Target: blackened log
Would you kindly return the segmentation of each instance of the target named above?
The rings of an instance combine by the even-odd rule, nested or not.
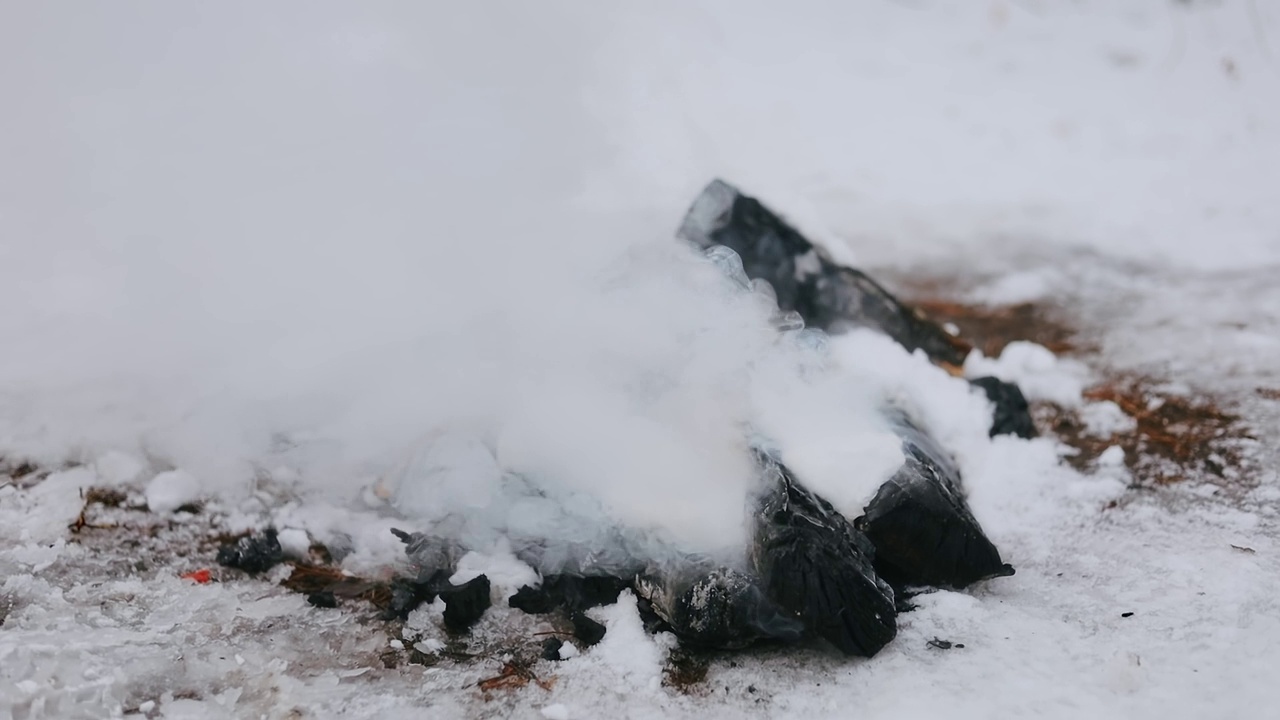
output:
[[[566,574],[547,575],[538,587],[522,586],[508,601],[509,606],[531,614],[549,613],[561,609],[572,612],[614,603],[622,591],[630,586],[629,582],[622,578],[610,576],[582,576]]]
[[[960,588],[987,578],[1012,575],[1015,569],[1002,561],[999,551],[986,536],[971,511],[963,495],[959,470],[934,440],[900,413],[892,413],[896,430],[902,438],[905,462],[893,477],[881,486],[856,523],[875,546],[875,566],[878,573],[896,587],[913,586],[934,586]]]
[[[594,646],[602,640],[606,633],[606,626],[592,619],[583,613],[577,612],[572,614],[569,619],[573,629],[574,637],[587,646]]]
[[[808,326],[835,333],[853,327],[869,327],[882,331],[910,351],[921,349],[934,361],[956,368],[961,366],[970,348],[916,310],[904,304],[862,272],[836,263],[828,255],[761,203],[721,180],[713,180],[692,204],[677,235],[705,249],[720,244],[738,253],[748,278],[766,280],[773,288],[780,310],[797,312]]]
[[[846,654],[872,656],[896,636],[896,613],[893,589],[877,576],[873,563],[876,551],[871,542],[829,503],[800,485],[785,466],[759,453],[767,485],[758,508],[752,560],[767,596],[786,612],[803,622],[810,634],[825,639]]]
[[[390,600],[383,613],[384,619],[406,619],[410,613],[423,603],[433,603],[440,588],[449,586],[448,577],[452,574],[452,570],[439,570],[432,572],[423,569],[415,578],[397,577],[390,582]]]
[[[308,603],[315,607],[332,609],[338,607],[337,599],[333,592],[329,591],[321,591],[307,595],[306,599]]]
[[[745,573],[725,568],[716,568],[706,572],[681,573],[683,580],[673,578],[649,579],[649,583],[640,583],[641,592],[647,591],[653,608],[682,643],[715,649],[740,649],[765,640],[796,642],[805,637],[805,624],[768,598],[757,581]]]
[[[540,657],[545,660],[556,661],[561,660],[560,651],[564,645],[564,641],[560,638],[556,637],[552,637],[546,639],[541,646]]]

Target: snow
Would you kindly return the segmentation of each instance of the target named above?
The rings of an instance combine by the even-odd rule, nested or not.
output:
[[[557,703],[546,706],[541,709],[541,715],[549,720],[569,720],[572,716],[568,707],[562,704]]]
[[[567,660],[579,656],[581,653],[577,646],[571,643],[564,643],[558,652],[559,658],[562,660]]]
[[[25,493],[12,492],[8,494],[11,511],[5,514],[8,528],[19,540],[45,545],[64,539],[67,527],[71,524],[79,513],[81,492],[95,484],[95,476],[85,468],[75,468],[67,471],[52,473],[29,492]]]
[[[660,635],[652,636],[645,631],[639,615],[635,596],[628,589],[621,594],[617,603],[588,612],[607,627],[607,632],[599,644],[573,662],[589,667],[584,673],[598,672],[613,675],[612,685],[620,690],[632,690],[640,697],[657,694],[660,690],[664,662],[670,642],[664,642],[669,636]]]
[[[1085,425],[1086,432],[1101,437],[1109,437],[1117,433],[1132,431],[1136,426],[1136,420],[1128,415],[1115,403],[1111,401],[1099,401],[1084,404],[1079,410],[1080,419]]]
[[[278,531],[277,538],[283,552],[286,557],[298,559],[308,559],[311,541],[305,529],[297,528],[283,528]]]
[[[1100,466],[1118,467],[1124,463],[1124,452],[1122,448],[1118,446],[1110,446],[1099,455],[1097,461]]]
[[[157,475],[146,485],[145,494],[148,507],[155,513],[170,513],[199,499],[201,488],[199,481],[191,474],[182,470],[170,470]]]
[[[198,716],[835,717],[1250,717],[1280,701],[1271,673],[1280,660],[1277,451],[1276,346],[1280,333],[1280,203],[1280,109],[1277,6],[1254,1],[735,3],[710,1],[613,7],[551,2],[536,10],[307,4],[306,10],[231,4],[196,17],[182,5],[99,9],[16,3],[0,8],[0,87],[13,106],[0,128],[0,461],[57,469],[41,479],[0,475],[0,711],[19,717]],[[884,431],[857,409],[885,400],[907,405],[959,460],[977,518],[1019,572],[966,591],[923,594],[893,643],[873,660],[847,660],[813,648],[760,651],[712,660],[706,682],[687,695],[661,684],[671,640],[642,633],[632,597],[594,612],[610,628],[603,643],[534,669],[558,682],[484,700],[474,683],[496,672],[499,659],[385,669],[378,658],[395,640],[348,609],[319,610],[265,581],[181,581],[205,556],[177,556],[203,532],[275,526],[295,553],[308,538],[345,550],[342,568],[378,577],[404,565],[394,519],[371,489],[441,424],[491,443],[503,464],[567,471],[580,491],[595,474],[632,465],[609,503],[638,519],[671,520],[705,543],[731,527],[723,516],[697,527],[698,508],[741,489],[690,480],[728,472],[740,421],[751,417],[807,478],[851,512],[896,460]],[[736,182],[865,270],[958,278],[979,303],[1057,302],[1083,326],[1097,352],[1076,360],[1016,342],[995,359],[972,355],[964,371],[1018,381],[1028,396],[1074,407],[1097,436],[1132,427],[1118,406],[1083,401],[1080,391],[1103,370],[1170,377],[1190,396],[1211,391],[1250,423],[1260,470],[1232,492],[1200,482],[1136,493],[1115,446],[1086,474],[1064,465],[1054,439],[986,438],[981,393],[867,332],[829,340],[820,357],[773,348],[759,311],[696,265],[679,265],[671,233],[690,199],[713,174]],[[100,547],[92,529],[71,533],[87,489],[99,484],[142,493],[159,514],[205,495],[211,507],[139,548]],[[536,576],[496,540],[466,555],[459,575],[490,573],[498,596]],[[410,616],[402,645],[445,651],[437,603]],[[475,630],[479,638],[548,630],[497,605]],[[666,499],[686,487],[716,490],[678,505]],[[793,369],[804,381],[750,384],[744,376],[783,377]],[[639,503],[656,486],[664,505]]]
[[[1042,269],[1009,273],[1001,276],[989,284],[975,289],[970,295],[973,300],[993,306],[1012,305],[1040,300],[1052,297],[1053,289],[1052,275]]]
[[[482,574],[486,576],[490,581],[495,603],[501,604],[523,586],[538,586],[540,579],[532,568],[520,561],[512,554],[508,542],[500,541],[488,554],[483,555],[473,552],[467,553],[459,560],[457,572],[449,579],[453,584],[462,584]]]
[[[994,376],[1004,381],[1017,383],[1029,401],[1045,400],[1064,407],[1073,408],[1081,404],[1083,391],[1089,379],[1088,369],[1078,361],[1060,359],[1043,346],[1028,341],[1015,341],[1008,344],[998,358],[985,358],[980,351],[971,353],[965,362],[964,370],[967,377]]]

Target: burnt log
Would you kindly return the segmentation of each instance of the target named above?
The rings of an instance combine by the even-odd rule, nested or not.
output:
[[[539,586],[522,586],[508,601],[509,606],[530,614],[543,614],[562,609],[573,612],[614,603],[622,591],[631,585],[626,579],[610,576],[583,576],[563,574],[545,576]]]
[[[894,590],[878,576],[873,562],[877,551],[869,539],[822,498],[800,485],[788,468],[762,453],[758,453],[767,484],[759,503],[752,559],[755,570],[768,597],[786,612],[803,622],[809,634],[824,639],[847,655],[873,656],[897,635]]]
[[[834,333],[857,327],[868,327],[882,331],[910,351],[921,349],[935,362],[958,369],[971,348],[914,308],[904,304],[863,272],[834,262],[827,253],[758,201],[719,179],[712,181],[695,200],[678,231],[678,236],[704,249],[721,244],[737,253],[747,277],[766,281],[772,286],[780,310],[798,312],[807,326]]]
[[[460,633],[468,631],[481,617],[491,605],[491,584],[487,576],[482,574],[460,585],[449,584],[439,590],[438,595],[445,604],[443,619],[446,629],[452,633]]]
[[[761,641],[795,642],[804,639],[806,628],[801,620],[786,612],[766,596],[759,582],[747,573],[722,567],[718,567],[704,572],[683,572],[675,579],[669,576],[645,578],[638,582],[638,592],[651,601],[653,610],[665,622],[665,626],[686,644],[713,649],[741,649]]]
[[[962,491],[959,469],[936,442],[901,413],[891,412],[896,430],[902,439],[905,462],[892,478],[883,484],[855,522],[875,547],[875,567],[879,575],[896,587],[927,586],[962,588],[980,580],[1014,574],[1013,567],[1003,562],[997,548],[986,536],[970,509]]]

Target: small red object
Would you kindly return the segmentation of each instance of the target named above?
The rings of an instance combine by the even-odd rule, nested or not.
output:
[[[209,569],[201,569],[183,574],[180,578],[193,580],[197,583],[204,584],[209,582],[211,578],[211,573]]]

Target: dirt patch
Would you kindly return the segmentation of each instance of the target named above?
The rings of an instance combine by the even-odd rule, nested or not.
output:
[[[710,658],[702,654],[678,649],[672,652],[664,669],[663,685],[683,694],[699,694],[707,692],[705,685],[710,666]]]
[[[1045,403],[1033,403],[1032,412],[1039,432],[1054,435],[1077,451],[1066,460],[1082,472],[1091,470],[1102,453],[1112,446],[1119,446],[1137,487],[1154,487],[1191,479],[1227,487],[1247,486],[1248,462],[1244,448],[1253,440],[1240,416],[1230,410],[1222,399],[1209,396],[1189,396],[1166,391],[1168,378],[1126,375],[1093,364],[1105,380],[1085,391],[1085,400],[1113,402],[1135,421],[1133,429],[1104,436],[1093,435],[1076,412]],[[1071,320],[1068,310],[1047,304],[1025,303],[1003,306],[971,305],[938,298],[943,295],[939,287],[923,286],[917,289],[925,299],[913,299],[914,305],[935,322],[952,324],[960,337],[990,357],[998,356],[1009,343],[1020,340],[1038,343],[1058,355],[1070,355],[1086,362],[1096,359],[1098,349]],[[1280,389],[1258,388],[1256,393],[1266,399],[1280,400]]]
[[[1256,388],[1256,393],[1264,399],[1275,401],[1280,401],[1280,388],[1258,387],[1260,388]]]
[[[95,486],[89,488],[83,492],[83,498],[86,506],[96,504],[112,508],[119,507],[124,504],[128,499],[128,495],[119,489],[106,487]]]
[[[0,487],[11,485],[21,488],[30,487],[45,477],[49,472],[41,471],[39,467],[27,461],[16,461],[0,456]]]
[[[1160,390],[1160,384],[1149,378],[1121,376],[1090,388],[1083,393],[1088,400],[1113,402],[1135,421],[1133,429],[1103,437],[1090,435],[1075,414],[1053,407],[1040,408],[1036,418],[1045,422],[1051,431],[1080,452],[1067,460],[1078,469],[1087,469],[1108,447],[1119,446],[1124,452],[1124,460],[1139,486],[1158,486],[1193,479],[1227,487],[1245,484],[1246,459],[1244,449],[1253,439],[1239,416],[1225,409],[1212,397],[1180,395]]]
[[[25,461],[12,461],[0,456],[0,473],[8,475],[14,480],[18,480],[22,479],[26,476],[36,472],[38,468],[29,462]]]
[[[1094,349],[1082,344],[1077,329],[1067,322],[1062,311],[1050,306],[1032,303],[1003,306],[968,305],[939,299],[914,300],[914,306],[935,322],[954,325],[959,337],[981,351],[988,357],[996,357],[1010,342],[1021,340],[1037,343],[1060,355],[1087,352]]]

